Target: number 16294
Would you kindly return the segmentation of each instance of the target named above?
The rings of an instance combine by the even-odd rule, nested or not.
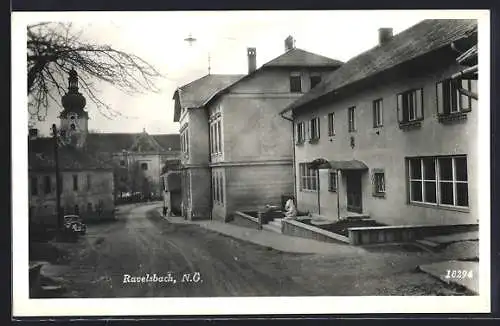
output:
[[[446,273],[444,277],[447,279],[463,279],[467,278],[472,279],[473,277],[473,271],[471,270],[446,270]]]

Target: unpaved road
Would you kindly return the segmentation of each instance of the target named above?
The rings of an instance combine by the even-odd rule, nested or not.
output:
[[[68,264],[59,275],[68,289],[64,297],[179,297],[242,296],[381,295],[459,295],[463,293],[415,270],[417,264],[440,260],[437,256],[420,252],[365,252],[361,254],[328,256],[284,253],[227,237],[207,230],[195,225],[172,224],[161,218],[156,211],[151,211],[154,205],[141,205],[122,209],[116,222],[89,226],[87,235],[81,238],[78,243],[63,245],[69,253]],[[131,277],[166,276],[171,272],[170,282],[124,282],[127,274]],[[189,279],[182,280],[184,274],[189,275]]]

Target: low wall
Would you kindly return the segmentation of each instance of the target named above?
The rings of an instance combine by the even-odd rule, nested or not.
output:
[[[478,224],[461,224],[457,225],[438,225],[432,226],[426,225],[392,226],[354,227],[348,229],[350,243],[354,245],[360,245],[381,243],[410,242],[432,236],[443,235],[462,232],[477,231],[478,229]]]
[[[256,229],[261,229],[261,226],[259,222],[259,219],[251,216],[242,212],[236,211],[238,212],[236,212],[232,214],[230,222],[233,224],[240,226]]]
[[[353,245],[362,245],[382,243],[388,243],[409,242],[432,236],[452,234],[454,233],[476,231],[478,230],[478,224],[442,225],[432,226],[426,225],[404,226],[381,226],[359,227],[353,227],[348,229],[349,235],[347,237],[321,229],[321,228],[309,225],[296,220],[282,220],[282,233],[288,235],[312,239],[327,242],[340,242],[349,243]]]
[[[325,242],[345,243],[349,243],[349,238],[335,233],[324,230],[314,226],[311,226],[295,220],[287,220],[283,219],[282,222],[282,233],[288,235],[312,239]]]

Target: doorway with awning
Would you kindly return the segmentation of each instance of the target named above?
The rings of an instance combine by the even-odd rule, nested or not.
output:
[[[317,204],[317,209],[318,215],[330,215],[332,210],[322,213],[322,207],[328,207],[332,205],[331,198],[332,193],[336,193],[336,217],[338,219],[354,215],[362,215],[364,211],[363,206],[363,176],[368,171],[368,167],[364,162],[357,160],[328,160],[324,158],[317,158],[309,163],[310,168],[316,170],[318,179]],[[321,178],[319,172],[323,170],[327,170],[328,178]],[[330,219],[336,218],[333,216],[324,216]]]

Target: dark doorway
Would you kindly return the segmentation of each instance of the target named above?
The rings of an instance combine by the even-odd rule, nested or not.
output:
[[[347,198],[347,210],[351,212],[362,213],[362,196],[361,175],[361,171],[345,171],[347,190],[346,188]]]

